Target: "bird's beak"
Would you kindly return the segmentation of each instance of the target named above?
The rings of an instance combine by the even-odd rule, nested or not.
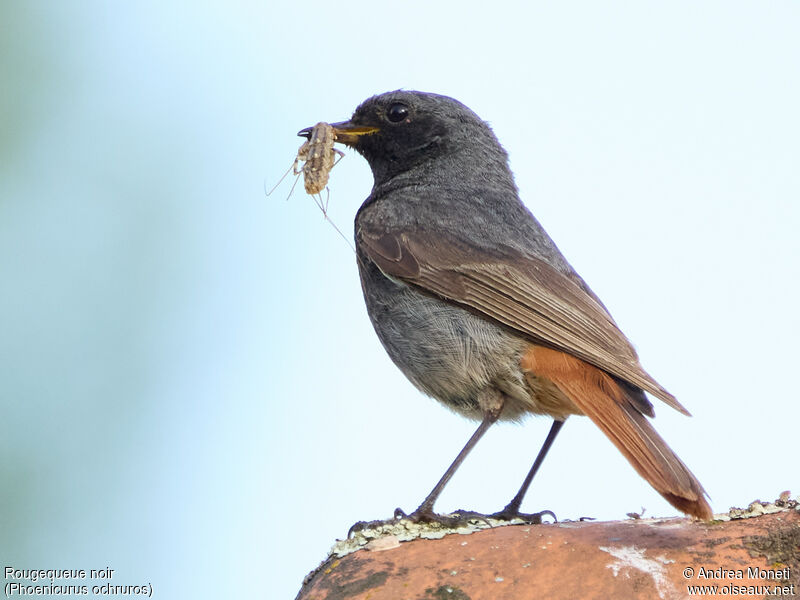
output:
[[[358,141],[361,136],[373,134],[380,130],[376,127],[368,126],[362,126],[354,125],[348,121],[331,123],[335,137],[336,142],[342,143],[349,146],[354,146]],[[310,139],[312,133],[313,127],[308,127],[298,132],[298,136]]]

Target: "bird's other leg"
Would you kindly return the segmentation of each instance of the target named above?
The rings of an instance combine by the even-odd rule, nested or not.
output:
[[[520,512],[521,503],[532,481],[565,421],[561,420],[555,419],[552,425],[547,437],[534,462],[515,497],[511,500],[505,508],[490,517],[505,520],[510,520],[516,518],[520,518],[532,523],[541,523],[541,520],[544,515],[550,515],[554,520],[556,518],[553,512],[548,510],[542,511],[538,513],[526,514]]]

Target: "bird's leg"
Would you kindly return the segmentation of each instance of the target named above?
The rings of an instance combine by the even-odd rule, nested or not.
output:
[[[436,516],[433,510],[434,504],[445,487],[465,458],[489,428],[497,420],[497,416],[486,415],[477,429],[438,482],[422,503],[414,512],[409,515],[404,515],[400,509],[396,509],[395,513],[396,517],[406,517],[410,519],[422,521],[433,520]]]
[[[386,525],[401,519],[406,519],[415,522],[439,523],[446,526],[456,526],[476,517],[485,521],[487,516],[469,511],[459,511],[453,515],[438,515],[433,512],[434,503],[465,458],[489,428],[495,423],[499,416],[499,411],[496,412],[485,412],[484,417],[477,429],[437,483],[419,507],[412,514],[407,514],[400,508],[395,509],[393,519],[372,521],[359,521],[352,526],[348,532],[348,539],[354,532]]]
[[[433,511],[433,506],[446,485],[470,452],[487,431],[499,418],[504,405],[504,396],[498,391],[488,391],[479,397],[479,403],[483,413],[483,419],[478,427],[438,482],[419,507],[408,516],[399,508],[395,510],[395,518],[406,518],[416,521],[429,521],[444,522],[449,518],[436,515]],[[458,520],[469,518],[465,511],[458,511],[462,516]]]
[[[407,515],[401,508],[395,509],[393,519],[386,521],[361,521],[354,524],[348,532],[348,539],[353,533],[363,530],[387,525],[401,519],[406,519],[416,522],[438,523],[445,526],[458,526],[472,519],[480,519],[486,522],[486,515],[470,511],[459,510],[452,515],[438,515],[433,512],[433,506],[446,485],[469,453],[492,425],[499,419],[504,403],[504,396],[499,391],[488,391],[479,397],[479,403],[483,416],[481,423],[441,478],[419,507],[412,513]]]
[[[543,515],[550,515],[553,519],[557,519],[552,511],[546,510],[538,513],[528,514],[520,513],[520,509],[522,501],[533,479],[565,421],[555,419],[552,425],[547,437],[536,458],[531,468],[517,493],[504,509],[490,516],[497,519],[508,520],[515,518],[521,518],[532,523],[540,523]]]

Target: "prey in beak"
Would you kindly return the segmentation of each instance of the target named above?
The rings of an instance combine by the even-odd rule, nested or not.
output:
[[[337,141],[333,126],[323,121],[299,132],[298,136],[306,137],[307,141],[302,144],[297,153],[294,163],[267,195],[271,194],[288,174],[292,172],[296,175],[303,174],[305,191],[314,197],[324,214],[327,210],[321,200],[321,192],[326,189],[330,172],[337,162],[343,157],[344,153],[334,147],[334,143]]]
[[[373,134],[379,131],[378,127],[368,126],[361,126],[352,124],[349,120],[341,122],[329,124],[333,131],[335,141],[353,147],[356,145],[361,136]],[[313,136],[315,128],[319,125],[313,127],[309,127],[299,131],[297,135],[311,140]]]
[[[313,126],[304,129],[298,132],[298,136],[307,138],[298,151],[294,163],[267,195],[271,194],[290,171],[297,175],[303,174],[305,191],[312,197],[326,219],[347,243],[355,251],[349,240],[329,218],[327,212],[328,202],[330,194],[327,186],[330,170],[344,157],[344,153],[334,147],[334,142],[341,141],[337,132],[346,132],[348,123],[329,124],[324,122],[320,122]],[[355,140],[366,128],[356,128],[359,133],[351,139]],[[323,190],[328,193],[323,201],[322,195]],[[350,139],[345,135],[345,139]]]

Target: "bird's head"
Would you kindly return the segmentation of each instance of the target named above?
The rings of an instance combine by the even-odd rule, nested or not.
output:
[[[505,170],[506,155],[489,126],[465,105],[450,97],[424,92],[399,90],[371,97],[358,106],[350,120],[332,124],[337,141],[353,148],[365,157],[370,165],[377,183],[381,183],[399,174],[424,166],[437,159],[459,156],[453,163],[463,168],[479,169],[484,161],[496,162],[499,158]],[[310,137],[311,127],[298,132],[300,136]]]

